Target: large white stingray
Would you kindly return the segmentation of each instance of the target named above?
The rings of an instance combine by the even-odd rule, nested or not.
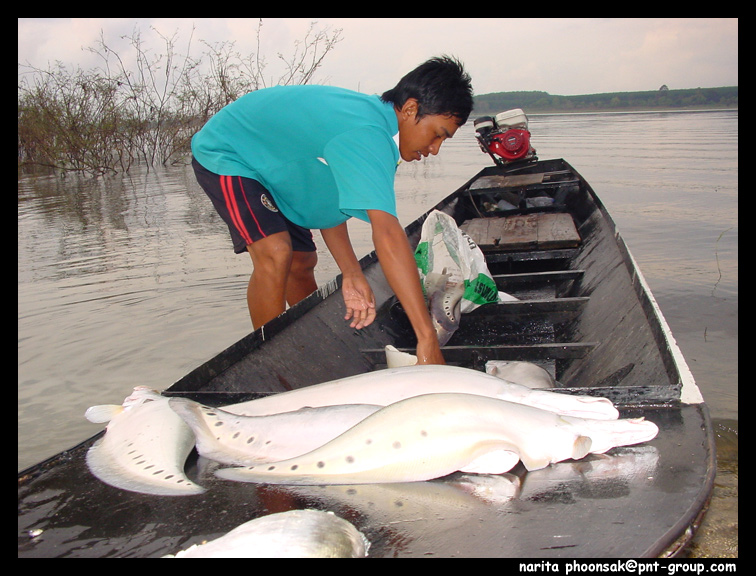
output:
[[[530,388],[547,389],[551,389],[556,387],[556,382],[554,378],[546,369],[533,363],[522,361],[497,361],[487,361],[485,368],[487,373],[511,382],[522,383]]]
[[[98,478],[109,485],[126,490],[157,495],[189,495],[204,492],[204,488],[189,480],[184,471],[185,460],[194,446],[194,436],[191,430],[179,416],[169,407],[167,398],[154,391],[144,387],[137,387],[122,405],[103,405],[90,407],[85,415],[91,422],[104,422],[109,420],[105,435],[89,449],[86,459],[90,471]]]
[[[382,407],[373,405],[351,404],[299,409],[295,411],[261,416],[246,416],[232,413],[223,409],[209,407],[185,398],[174,397],[169,400],[169,405],[191,428],[196,438],[196,447],[199,455],[226,465],[248,465],[258,462],[288,459],[311,451],[336,437]]]
[[[329,512],[309,509],[282,512],[260,517],[240,525],[223,536],[208,542],[192,546],[183,551],[164,557],[185,558],[358,558],[365,557],[369,548],[369,543],[364,535],[349,522]]]
[[[528,470],[534,470],[562,460],[582,458],[589,453],[602,453],[615,446],[634,444],[652,439],[659,432],[656,425],[643,419],[621,420],[603,420],[575,418],[520,404],[472,394],[435,393],[411,397],[381,409],[323,446],[296,458],[241,468],[229,468],[216,471],[216,476],[237,481],[300,485],[408,482],[434,479],[459,470],[498,474],[509,471],[520,459]]]
[[[384,369],[327,382],[224,407],[229,412],[251,416],[289,412],[305,407],[314,407],[344,404],[369,404],[383,406],[414,396],[433,393],[463,393],[485,396],[523,404],[570,416],[601,419],[616,419],[619,413],[610,400],[593,396],[564,394],[552,391],[532,389],[522,384],[516,384],[476,370],[448,365],[418,365]]]
[[[474,370],[450,366],[413,366],[375,371],[225,407],[226,412],[248,416],[289,415],[255,421],[254,428],[243,427],[233,431],[246,434],[244,442],[264,436],[268,446],[255,444],[251,453],[237,450],[245,447],[238,442],[229,448],[228,439],[234,440],[233,435],[217,434],[214,443],[206,427],[209,413],[205,412],[201,418],[185,409],[180,416],[170,408],[169,399],[140,386],[121,406],[91,407],[86,416],[96,422],[110,421],[104,438],[89,450],[87,459],[91,472],[104,482],[123,489],[153,494],[182,495],[199,493],[204,490],[186,477],[183,466],[197,436],[199,453],[227,464],[245,464],[251,461],[285,459],[308,452],[344,432],[375,409],[342,405],[366,405],[385,406],[413,396],[438,392],[466,393],[503,399],[567,415],[603,419],[616,419],[619,413],[608,399],[535,390]],[[209,425],[216,428],[227,426],[229,420],[216,420]],[[182,417],[187,417],[194,431],[185,423]]]
[[[519,361],[489,360],[485,366],[485,372],[512,383],[520,384],[532,389],[550,389],[556,387],[556,381],[546,369],[531,362]],[[417,365],[417,356],[399,350],[391,345],[386,345],[385,351],[388,368]]]

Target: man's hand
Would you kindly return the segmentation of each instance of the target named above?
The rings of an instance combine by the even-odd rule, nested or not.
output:
[[[375,304],[375,298],[372,289],[364,276],[361,272],[342,276],[342,292],[346,308],[345,320],[351,320],[350,327],[358,329],[364,328],[372,323],[376,317]]]

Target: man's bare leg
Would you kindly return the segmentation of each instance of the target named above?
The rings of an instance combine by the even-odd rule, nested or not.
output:
[[[253,263],[253,270],[249,283],[247,293],[247,299],[251,320],[254,328],[258,328],[284,312],[286,307],[286,289],[293,256],[290,238],[288,232],[279,232],[247,246]]]
[[[317,289],[317,285],[314,274],[315,267],[317,263],[317,251],[307,252],[294,251],[291,265],[286,287],[286,300],[291,307]]]

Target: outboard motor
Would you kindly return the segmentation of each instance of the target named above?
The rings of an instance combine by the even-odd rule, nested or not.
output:
[[[476,119],[474,123],[477,138],[482,150],[490,155],[496,164],[505,165],[515,161],[528,160],[535,157],[535,150],[530,144],[530,135],[527,117],[521,109],[514,109],[497,114],[495,117],[486,116]]]

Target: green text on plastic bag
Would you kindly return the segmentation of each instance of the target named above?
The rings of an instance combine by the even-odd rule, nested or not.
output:
[[[498,290],[494,280],[485,274],[479,273],[476,279],[470,280],[465,280],[465,290],[463,298],[477,305],[481,305],[498,302]]]

